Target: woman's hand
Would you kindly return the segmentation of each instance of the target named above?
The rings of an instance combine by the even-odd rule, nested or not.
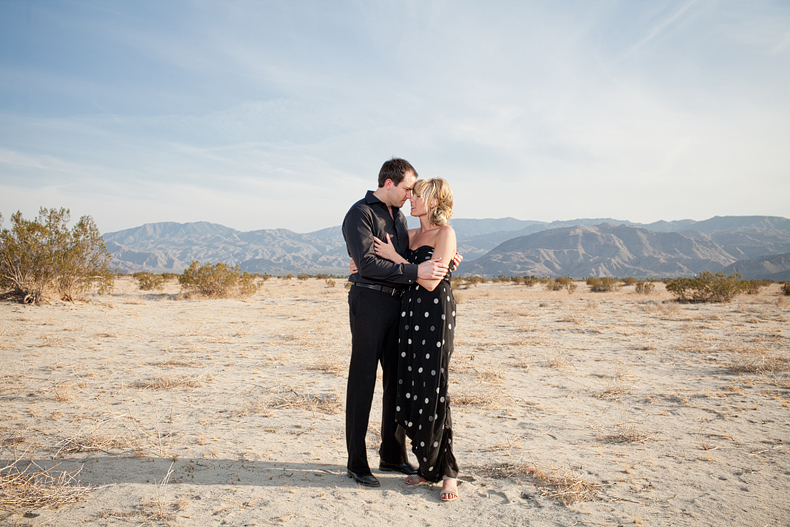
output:
[[[395,263],[404,263],[407,261],[398,254],[391,242],[389,234],[386,234],[386,242],[374,237],[374,249],[377,256],[391,261]]]

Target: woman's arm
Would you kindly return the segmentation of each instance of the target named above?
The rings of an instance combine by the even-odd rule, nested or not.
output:
[[[434,260],[440,259],[443,264],[448,265],[453,259],[456,254],[457,243],[456,242],[456,237],[454,229],[448,225],[441,228],[437,234],[433,255]],[[432,291],[439,285],[442,279],[427,280],[418,278],[417,283],[426,288],[427,290]]]
[[[386,234],[386,242],[374,237],[374,248],[376,255],[383,258],[391,261],[397,264],[409,263],[406,259],[399,255],[392,244],[389,234]]]

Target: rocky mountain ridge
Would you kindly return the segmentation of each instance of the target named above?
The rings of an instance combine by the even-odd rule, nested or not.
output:
[[[702,221],[686,220],[640,224],[609,219],[582,219],[550,223],[509,218],[491,219],[455,219],[452,223],[457,233],[459,250],[466,258],[458,270],[459,274],[559,276],[678,276],[694,274],[703,270],[723,270],[739,261],[770,255],[790,253],[790,219],[770,216],[716,217]],[[180,272],[194,260],[203,262],[237,264],[246,271],[272,274],[309,273],[346,274],[348,259],[340,226],[336,226],[305,234],[282,229],[268,229],[244,232],[209,222],[185,223],[162,222],[105,234],[105,242],[113,257],[113,265],[123,272],[150,271]]]

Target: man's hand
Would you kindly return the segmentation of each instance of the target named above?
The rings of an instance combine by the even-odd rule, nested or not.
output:
[[[418,264],[418,279],[429,280],[440,280],[447,274],[448,266],[442,263],[440,258],[431,260]]]
[[[356,274],[358,271],[357,267],[353,259],[351,259],[349,265],[349,269],[351,274]]]

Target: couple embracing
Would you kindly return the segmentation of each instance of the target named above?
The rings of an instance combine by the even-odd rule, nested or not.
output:
[[[377,191],[370,191],[348,211],[343,223],[343,233],[352,262],[351,285],[348,298],[352,348],[348,377],[346,407],[347,475],[359,483],[373,488],[381,485],[369,468],[365,442],[379,361],[383,372],[383,403],[379,470],[407,473],[406,483],[410,485],[442,481],[441,501],[452,501],[458,497],[457,482],[458,465],[453,454],[452,427],[448,394],[448,369],[455,328],[455,303],[450,285],[450,268],[461,260],[456,251],[456,233],[447,223],[453,212],[453,197],[448,183],[440,178],[418,180],[417,172],[406,160],[394,158],[383,164],[379,174]],[[400,209],[409,199],[411,204],[411,215],[420,219],[420,227],[410,230]],[[405,437],[410,439],[419,467],[415,468],[408,462]]]

